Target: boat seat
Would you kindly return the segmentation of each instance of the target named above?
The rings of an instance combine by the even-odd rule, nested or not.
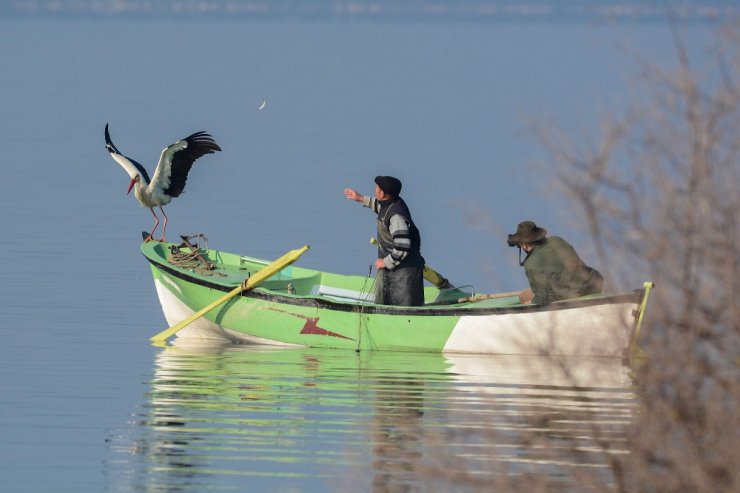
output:
[[[344,301],[368,303],[372,303],[374,300],[374,292],[362,292],[354,290],[321,285],[314,285],[311,290],[311,295],[324,297],[340,301]]]

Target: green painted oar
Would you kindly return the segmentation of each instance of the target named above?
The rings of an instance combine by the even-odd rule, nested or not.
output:
[[[647,307],[649,297],[651,291],[655,286],[654,282],[649,281],[642,284],[644,289],[642,301],[636,313],[637,319],[630,337],[629,350],[631,355],[637,356],[643,351],[638,347],[638,342],[640,335],[640,330]]]
[[[423,271],[423,275],[424,279],[435,285],[440,290],[452,288],[454,287],[447,279],[429,266],[425,264]],[[378,245],[378,240],[371,236],[370,241],[371,244]]]
[[[306,251],[311,247],[304,245],[303,247],[290,251],[258,271],[247,279],[240,285],[225,295],[199,310],[191,316],[171,327],[157,334],[150,339],[154,344],[162,344],[170,337],[206,313],[244,291],[254,287],[263,281],[271,277],[284,268],[295,262]]]

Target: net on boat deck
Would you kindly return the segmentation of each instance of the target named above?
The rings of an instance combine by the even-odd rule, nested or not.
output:
[[[208,251],[208,238],[203,234],[198,234],[189,236],[181,235],[182,243],[179,245],[172,245],[167,258],[168,262],[176,266],[183,268],[190,269],[199,274],[208,276],[215,275],[226,276],[226,274],[216,271],[216,264],[206,258]],[[195,244],[190,243],[195,238]]]

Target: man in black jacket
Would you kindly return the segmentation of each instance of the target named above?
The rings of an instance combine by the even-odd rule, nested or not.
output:
[[[375,287],[376,291],[375,302],[379,304],[407,306],[420,306],[424,304],[423,281],[424,260],[420,253],[420,234],[411,217],[408,207],[400,195],[402,184],[397,178],[390,176],[376,176],[375,181],[375,197],[364,196],[347,187],[343,192],[348,199],[359,202],[377,213],[378,258],[375,263],[378,273]]]
[[[517,246],[526,252],[527,256],[521,263],[524,268],[531,287],[522,291],[519,298],[522,303],[547,304],[555,301],[583,296],[602,292],[603,278],[598,271],[584,264],[572,246],[560,237],[547,237],[547,230],[536,226],[531,220],[518,224],[516,233],[508,236],[508,246]]]

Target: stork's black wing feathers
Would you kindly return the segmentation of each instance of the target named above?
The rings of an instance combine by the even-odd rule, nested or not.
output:
[[[199,131],[183,139],[188,144],[183,148],[178,150],[172,155],[170,182],[169,187],[164,190],[165,193],[173,197],[177,197],[183,192],[189,171],[196,160],[204,155],[222,150],[216,143],[211,135],[203,131]]]
[[[133,159],[122,154],[113,143],[109,133],[108,124],[105,125],[105,134],[106,148],[112,156],[114,160],[120,164],[129,174],[134,173],[129,164],[134,166],[144,179],[146,184],[150,183],[150,178],[145,168],[139,163]]]
[[[120,154],[122,154],[120,152],[113,143],[110,136],[109,131],[109,125],[110,124],[106,123],[104,134],[106,143],[106,147],[108,151],[112,153],[113,152]]]

